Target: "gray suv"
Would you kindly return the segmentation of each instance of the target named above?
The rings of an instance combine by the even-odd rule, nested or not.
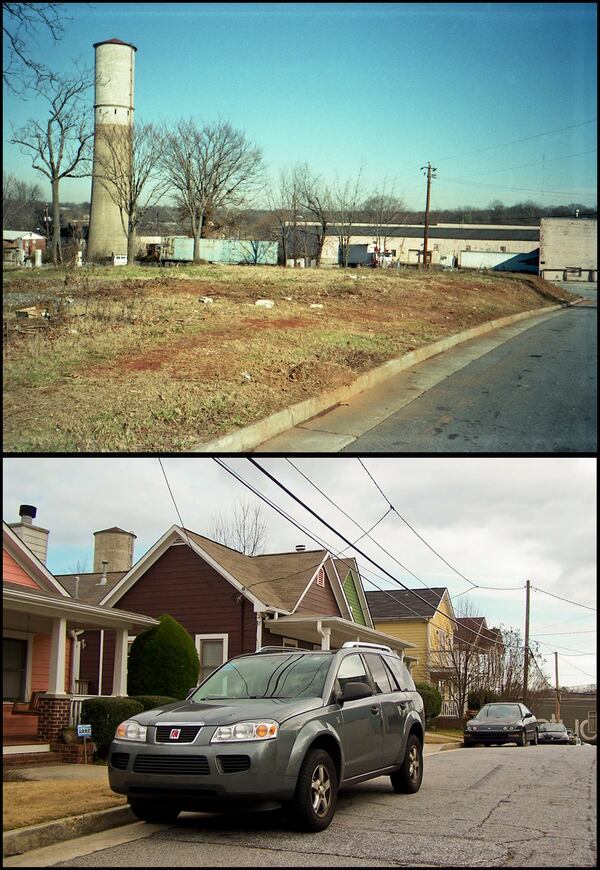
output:
[[[271,647],[227,661],[191,692],[185,700],[144,712],[118,726],[109,754],[109,779],[112,790],[126,796],[137,818],[151,822],[172,822],[183,809],[209,812],[246,805],[256,809],[283,806],[294,828],[318,832],[329,826],[335,811],[338,788],[387,774],[396,793],[417,793],[423,777],[424,707],[407,668],[389,647],[349,642],[341,650],[327,651]]]

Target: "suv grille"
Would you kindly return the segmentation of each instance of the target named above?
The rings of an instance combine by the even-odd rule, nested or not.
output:
[[[140,754],[135,757],[133,771],[137,773],[172,775],[208,775],[210,770],[206,756],[190,756],[160,755]]]
[[[124,770],[127,768],[129,760],[129,753],[113,753],[110,758],[110,762],[113,767],[120,770]]]
[[[184,725],[180,726],[172,725],[160,725],[156,727],[156,743],[193,743],[199,732],[202,726],[190,725]],[[179,730],[179,736],[174,738],[169,735],[175,730]]]
[[[249,769],[251,764],[251,760],[249,756],[245,755],[218,755],[218,762],[223,774],[241,772]]]

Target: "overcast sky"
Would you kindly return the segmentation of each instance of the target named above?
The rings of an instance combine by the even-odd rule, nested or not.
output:
[[[305,160],[331,182],[357,173],[362,164],[366,193],[372,192],[387,178],[411,209],[424,209],[425,181],[421,168],[429,161],[438,169],[432,192],[431,207],[484,206],[500,198],[506,205],[531,199],[543,205],[596,204],[597,136],[596,3],[125,3],[64,3],[64,35],[56,44],[43,29],[26,39],[28,50],[52,69],[67,74],[75,61],[93,68],[95,43],[116,37],[137,47],[135,66],[135,119],[171,123],[182,117],[211,122],[221,118],[232,123],[263,149],[265,161],[273,176],[284,166]],[[44,119],[48,105],[29,91],[26,99],[4,92],[4,169],[39,184],[49,197],[48,180],[31,169],[31,160],[10,142],[12,124],[17,129],[30,118]],[[62,201],[89,201],[90,178],[63,181]],[[91,121],[93,97],[90,89],[87,104]]]
[[[290,461],[366,531],[394,507],[371,534],[403,567],[366,538],[357,541],[363,532],[307,482],[285,458],[256,457],[258,462],[332,525],[379,564],[380,569],[358,555],[366,590],[398,588],[380,568],[417,592],[425,586],[447,586],[457,612],[465,601],[492,626],[500,624],[524,630],[525,580],[532,581],[530,636],[542,644],[547,674],[554,681],[554,651],[559,651],[559,679],[562,686],[596,683],[596,460],[585,458],[364,458],[363,462],[385,494],[385,500],[356,458],[294,458]],[[134,559],[138,560],[170,526],[180,522],[157,458],[100,458],[4,458],[3,520],[17,522],[19,504],[31,504],[39,508],[35,523],[50,530],[48,567],[57,574],[93,569],[93,532],[114,525],[136,534]],[[216,513],[231,510],[242,498],[256,498],[210,457],[187,458],[169,457],[161,460],[185,527],[207,535]],[[242,457],[222,460],[293,517],[337,554],[347,545]],[[310,550],[320,545],[265,504],[268,527],[267,552],[289,551],[302,542]],[[461,574],[476,585],[499,587],[493,590],[476,589],[443,562],[407,527],[398,514]],[[552,593],[594,610],[554,598],[544,593]]]

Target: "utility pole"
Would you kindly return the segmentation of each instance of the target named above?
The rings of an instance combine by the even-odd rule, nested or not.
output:
[[[555,717],[557,722],[561,722],[560,713],[560,696],[559,689],[558,666],[558,653],[556,652],[554,653],[555,659],[555,682],[556,694]]]
[[[431,180],[437,176],[431,174],[436,171],[436,168],[432,167],[430,162],[425,166],[421,167],[422,170],[427,169],[427,183],[426,202],[425,215],[424,238],[423,263],[425,269],[427,269],[429,264],[428,259],[428,240],[429,220],[430,196]]]
[[[527,705],[528,683],[529,648],[529,624],[530,602],[530,581],[526,580],[526,605],[525,628],[524,655],[523,697],[523,703]]]

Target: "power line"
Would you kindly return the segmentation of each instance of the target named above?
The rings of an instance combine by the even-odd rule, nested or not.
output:
[[[160,457],[157,457],[160,466],[168,489],[180,522],[180,525],[184,532],[188,545],[191,549],[191,543],[189,538],[176,502],[164,468]]]
[[[583,608],[596,612],[596,608],[591,607],[572,600],[561,597],[542,589],[532,586],[531,588],[546,595],[553,597],[568,603],[574,604]]]
[[[588,630],[573,632],[553,632],[542,634],[532,635],[532,637],[554,636],[567,635],[571,636],[572,635],[591,633],[596,633],[596,629],[592,630]]]
[[[348,544],[351,545],[347,538],[322,518],[288,488],[278,480],[265,469],[252,457],[248,456],[246,460],[256,467],[260,472],[274,483],[331,531]],[[354,547],[358,553],[374,565],[395,583],[401,586],[406,590],[428,606],[433,608],[434,612],[438,612],[442,614],[450,621],[464,630],[476,635],[480,637],[480,633],[471,629],[466,626],[460,626],[456,619],[445,613],[420,596],[415,590],[411,589],[392,575],[378,563],[365,553],[359,547]],[[487,642],[494,645],[504,646],[503,643],[486,638]]]

